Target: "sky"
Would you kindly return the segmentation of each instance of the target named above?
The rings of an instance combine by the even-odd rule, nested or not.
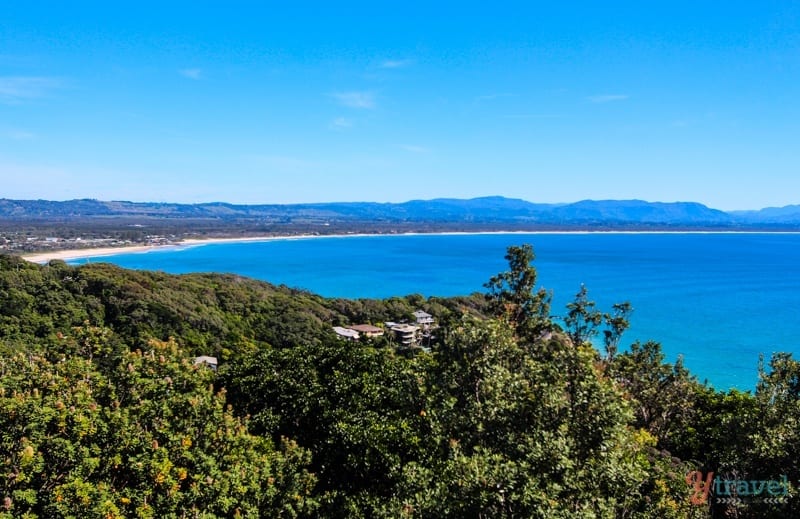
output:
[[[497,195],[551,203],[593,199],[642,199],[652,201],[697,201],[722,210],[751,209],[800,203],[800,3],[784,1],[554,2],[263,2],[117,2],[5,0],[0,15],[0,198],[68,200],[78,198],[166,202],[288,203],[342,201],[396,202],[443,197],[464,198]]]

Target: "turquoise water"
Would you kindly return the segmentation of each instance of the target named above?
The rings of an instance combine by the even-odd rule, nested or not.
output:
[[[276,240],[264,242],[216,244],[90,259],[111,262],[132,269],[160,270],[173,273],[200,272],[231,272],[280,284],[301,287],[328,297],[385,297],[415,293],[431,296],[450,296],[480,291],[490,276],[507,268],[503,256],[508,245],[531,243],[535,250],[540,285],[554,291],[553,313],[560,316],[583,282],[602,311],[615,302],[630,301],[635,309],[626,341],[652,339],[661,342],[668,361],[673,362],[681,354],[690,371],[719,388],[752,389],[756,384],[758,355],[787,350],[800,357],[800,234],[591,234],[409,235]]]

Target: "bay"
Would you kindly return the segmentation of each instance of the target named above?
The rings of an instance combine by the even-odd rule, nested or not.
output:
[[[306,289],[327,297],[380,298],[417,293],[427,296],[454,296],[480,291],[490,276],[507,268],[503,257],[508,246],[529,243],[534,246],[539,284],[554,292],[553,315],[560,316],[583,282],[601,310],[609,310],[614,302],[630,301],[635,309],[623,345],[639,339],[660,341],[669,362],[682,355],[686,366],[702,380],[708,380],[715,388],[752,390],[756,385],[759,355],[779,351],[800,352],[800,234],[700,233],[629,233],[543,234],[512,233],[508,234],[471,234],[316,237],[312,239],[276,239],[259,242],[214,243],[72,261],[73,264],[103,261],[134,269],[158,270],[173,273],[204,272],[227,272]]]

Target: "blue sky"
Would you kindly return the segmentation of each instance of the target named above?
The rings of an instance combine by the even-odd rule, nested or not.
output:
[[[0,198],[90,198],[144,201],[271,203],[338,201],[402,201],[421,198],[501,195],[539,202],[637,198],[655,201],[694,200],[722,209],[744,209],[800,203],[800,6],[795,2],[545,2],[437,3],[329,2],[287,6],[285,2],[133,2],[29,2],[4,2],[0,16]]]

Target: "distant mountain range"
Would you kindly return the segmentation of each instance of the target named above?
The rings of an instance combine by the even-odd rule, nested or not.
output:
[[[491,224],[514,223],[516,228],[521,225],[566,227],[583,226],[611,226],[770,227],[800,228],[800,205],[749,211],[725,212],[692,202],[661,203],[636,200],[588,200],[563,204],[542,204],[504,197],[484,197],[471,199],[450,199],[416,200],[400,203],[346,202],[335,203],[240,205],[225,203],[182,204],[172,203],[142,203],[119,201],[102,201],[89,199],[62,201],[0,199],[0,219],[15,220],[50,220],[63,221],[115,217],[169,219],[210,219],[228,221],[274,221],[399,222],[460,223]]]

